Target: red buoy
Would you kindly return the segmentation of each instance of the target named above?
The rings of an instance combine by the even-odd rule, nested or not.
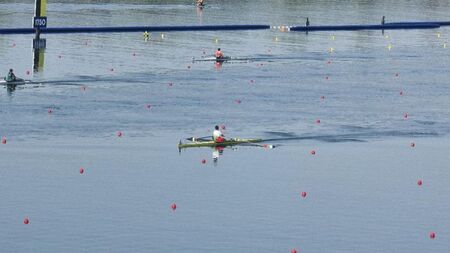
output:
[[[54,111],[50,108],[48,110],[49,115],[50,114]]]
[[[174,212],[176,210],[177,206],[174,202],[171,206],[171,208]]]
[[[301,195],[304,199],[307,195],[307,192],[301,192]]]
[[[238,105],[239,103],[240,105],[241,101],[240,99],[236,99],[235,101]]]
[[[117,136],[120,137],[122,137],[123,134],[120,130],[118,133],[117,131]]]
[[[27,225],[28,223],[29,225],[29,220],[27,216],[23,221],[23,223]]]
[[[420,178],[417,182],[418,187],[419,186],[422,186],[423,182]]]
[[[316,151],[315,150],[311,150],[310,153],[311,155],[315,155],[316,153]]]
[[[435,239],[436,235],[436,233],[434,232],[430,232],[429,237],[431,239]]]
[[[249,81],[251,82],[249,83],[252,83],[253,85],[254,81],[253,79]]]
[[[7,142],[6,138],[4,137],[2,137],[2,144],[6,144]]]
[[[297,251],[294,247],[291,251],[291,253],[297,253]]]
[[[168,84],[169,87],[173,86],[173,84],[174,83],[170,82]]]
[[[324,98],[326,97],[322,95],[320,98],[322,100],[326,99]]]
[[[317,119],[316,122],[318,124],[322,123],[321,122],[320,119]]]
[[[403,95],[403,91],[399,91],[401,92],[399,93],[401,97]]]
[[[226,126],[223,124],[222,123],[221,128],[222,130],[226,130]]]
[[[406,111],[403,116],[406,120],[408,117],[408,113]]]
[[[204,164],[206,163],[206,159],[202,159],[201,163]]]
[[[413,141],[410,145],[411,147],[415,147],[415,143]]]
[[[26,75],[30,75],[30,71],[28,69],[26,72]]]
[[[84,168],[82,166],[79,170],[79,173],[82,174],[84,173]]]

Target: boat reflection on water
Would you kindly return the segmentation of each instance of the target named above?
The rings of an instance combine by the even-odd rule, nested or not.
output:
[[[221,70],[223,63],[223,61],[216,61],[214,64],[215,69],[217,70]]]
[[[220,147],[221,146],[217,147],[214,147],[213,149],[212,156],[214,165],[217,165],[218,159],[219,161],[219,156],[223,155],[224,147]]]

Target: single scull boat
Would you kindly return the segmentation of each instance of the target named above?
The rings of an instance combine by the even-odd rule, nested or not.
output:
[[[189,143],[183,143],[180,141],[178,145],[179,150],[180,149],[184,148],[199,147],[222,147],[229,146],[240,145],[248,143],[256,143],[264,141],[261,139],[254,139],[236,138],[232,138],[223,142],[217,143],[219,142],[215,142],[212,140],[195,140]]]

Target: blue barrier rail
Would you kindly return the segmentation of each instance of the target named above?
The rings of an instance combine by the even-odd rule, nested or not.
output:
[[[383,25],[382,24],[376,25],[337,25],[315,26],[297,26],[289,28],[292,31],[306,31],[310,32],[315,31],[346,31],[369,30],[385,30],[408,29],[434,29],[442,27],[440,26],[445,26],[450,25],[450,22],[402,22],[400,23],[387,23]]]

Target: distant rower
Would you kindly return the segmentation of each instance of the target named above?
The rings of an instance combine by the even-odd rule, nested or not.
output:
[[[203,7],[205,5],[203,0],[197,0],[197,6],[199,7]]]
[[[14,73],[13,74],[13,69],[10,69],[7,75],[4,79],[5,81],[10,82],[16,81],[17,78],[16,77]]]
[[[216,143],[220,143],[225,141],[225,139],[223,133],[219,130],[219,126],[217,125],[216,124],[215,129],[213,132],[213,139]]]
[[[219,47],[215,53],[216,60],[217,59],[223,59],[224,57],[224,56],[220,48]]]

